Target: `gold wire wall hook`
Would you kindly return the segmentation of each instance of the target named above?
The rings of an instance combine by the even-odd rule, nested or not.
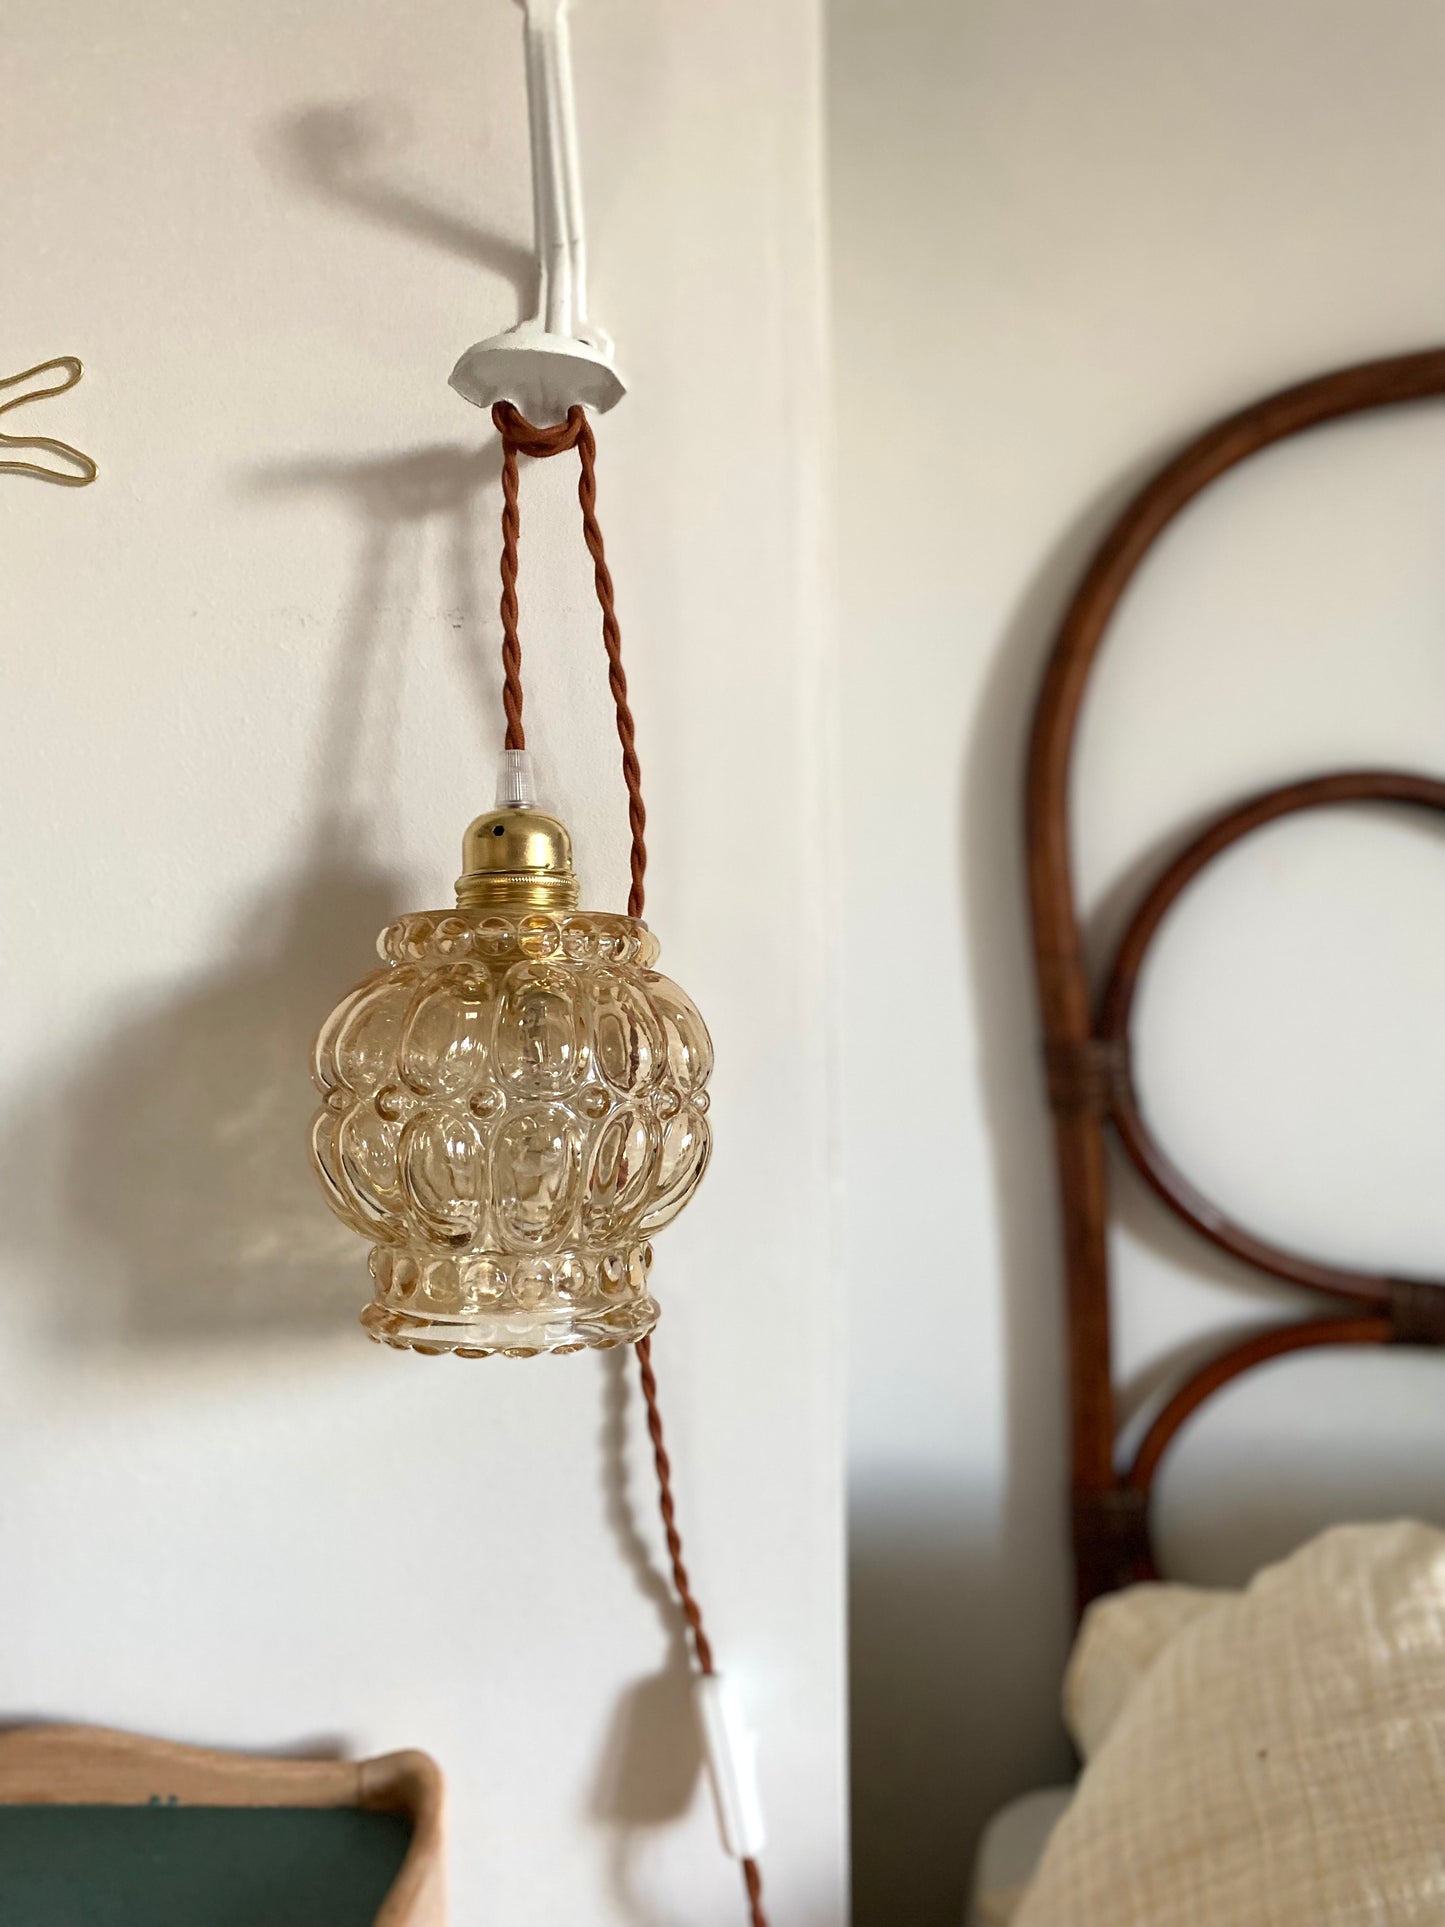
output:
[[[74,463],[78,473],[69,473],[44,466],[40,463],[0,456],[0,473],[24,474],[40,480],[67,487],[83,487],[94,481],[98,471],[92,459],[71,445],[50,437],[20,437],[0,432],[0,447],[43,451]],[[31,402],[57,396],[74,387],[82,377],[83,365],[77,357],[67,355],[53,358],[12,376],[0,379],[0,392],[14,388],[34,377],[57,371],[64,377],[58,381],[0,402],[0,416]]]

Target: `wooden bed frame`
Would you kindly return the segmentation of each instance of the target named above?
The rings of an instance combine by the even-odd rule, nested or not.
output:
[[[1278,1247],[1229,1219],[1171,1162],[1141,1113],[1130,1069],[1130,1023],[1141,964],[1167,910],[1210,861],[1255,829],[1298,811],[1363,800],[1445,812],[1445,780],[1389,769],[1334,771],[1274,788],[1227,809],[1161,868],[1144,891],[1095,999],[1087,979],[1071,872],[1069,774],[1078,721],[1091,669],[1123,592],[1163,529],[1209,484],[1261,449],[1325,423],[1371,409],[1445,396],[1445,350],[1437,349],[1342,369],[1268,397],[1208,430],[1156,474],[1118,518],[1097,549],[1060,624],[1037,699],[1028,761],[1026,829],[1034,949],[1062,1212],[1071,1415],[1072,1529],[1078,1610],[1104,1592],[1157,1575],[1149,1524],[1149,1493],[1163,1454],[1184,1423],[1212,1393],[1254,1366],[1285,1354],[1327,1344],[1445,1344],[1445,1282],[1333,1268]],[[1111,1128],[1124,1152],[1163,1202],[1195,1232],[1254,1270],[1342,1301],[1348,1313],[1275,1325],[1229,1347],[1179,1383],[1122,1467],[1111,1355],[1106,1132]]]

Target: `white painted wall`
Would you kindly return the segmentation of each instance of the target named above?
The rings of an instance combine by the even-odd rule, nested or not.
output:
[[[1022,911],[1018,809],[1023,725],[1049,632],[1084,556],[1131,486],[1196,427],[1279,384],[1340,363],[1439,340],[1445,304],[1438,212],[1445,183],[1445,15],[1427,0],[1374,9],[1336,0],[1213,0],[1208,6],[1057,0],[836,0],[830,12],[830,133],[845,703],[844,1172],[853,1327],[851,1408],[856,1914],[860,1927],[957,1921],[972,1832],[990,1805],[1068,1768],[1054,1708],[1067,1633],[1058,1258]],[[1337,763],[1383,761],[1445,770],[1445,410],[1433,408],[1335,429],[1267,456],[1189,512],[1129,597],[1093,689],[1079,759],[1079,860],[1087,904],[1116,927],[1119,887],[1153,845],[1244,790]],[[1167,930],[1140,1012],[1141,1082],[1167,1144],[1244,1219],[1314,1252],[1440,1273],[1445,1242],[1445,1028],[1439,1017],[1445,914],[1440,834],[1367,815],[1281,827],[1219,868]],[[1295,1363],[1248,1382],[1198,1423],[1163,1478],[1163,1549],[1180,1575],[1239,1575],[1328,1516],[1441,1508],[1445,1361],[1344,1355]],[[1130,1187],[1120,1365],[1132,1378],[1163,1344],[1279,1309],[1191,1244]]]
[[[490,802],[496,702],[496,454],[490,431],[444,385],[459,349],[517,317],[530,231],[518,13],[502,0],[309,0],[28,8],[7,22],[0,245],[7,266],[0,373],[69,350],[88,362],[82,389],[32,419],[95,453],[103,480],[79,495],[2,477],[5,616],[4,1346],[0,1348],[0,1714],[97,1720],[224,1746],[429,1747],[448,1772],[456,1922],[735,1922],[742,1904],[701,1792],[632,1381],[600,1357],[470,1368],[408,1362],[361,1341],[365,1251],[327,1217],[304,1162],[308,1038],[393,912],[446,900],[466,818]],[[690,1560],[723,1655],[747,1685],[774,1843],[765,1864],[779,1922],[833,1924],[842,1915],[841,1451],[834,1281],[828,1270],[819,804],[821,341],[818,23],[810,0],[678,8],[659,0],[588,0],[574,26],[599,313],[622,343],[636,392],[601,431],[601,503],[619,589],[652,815],[650,918],[717,1035],[717,1164],[694,1207],[660,1245],[658,1354]],[[625,815],[571,468],[527,475],[523,551],[530,732],[598,901],[625,890]],[[774,833],[762,849],[745,785],[763,771]]]

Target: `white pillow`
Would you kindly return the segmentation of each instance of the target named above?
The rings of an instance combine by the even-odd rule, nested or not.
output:
[[[1069,1659],[1063,1686],[1064,1721],[1079,1752],[1086,1761],[1093,1757],[1121,1711],[1157,1658],[1179,1631],[1203,1612],[1234,1593],[1177,1584],[1152,1582],[1134,1585],[1095,1601],[1087,1610]]]
[[[1396,1927],[1445,1920],[1445,1534],[1420,1524],[1332,1529],[1238,1593],[1208,1601],[1156,1651],[1114,1713],[1018,1911],[1015,1927]]]

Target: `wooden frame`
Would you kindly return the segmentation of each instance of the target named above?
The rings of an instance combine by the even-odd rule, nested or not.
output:
[[[1297,1350],[1328,1344],[1445,1343],[1445,1281],[1405,1279],[1326,1266],[1277,1247],[1229,1219],[1172,1164],[1142,1116],[1130,1073],[1130,1022],[1139,970],[1162,919],[1183,890],[1218,855],[1251,831],[1296,811],[1371,800],[1445,812],[1445,780],[1393,770],[1342,770],[1270,790],[1222,813],[1154,877],[1123,936],[1096,1006],[1091,998],[1071,875],[1069,775],[1079,716],[1090,673],[1122,593],[1161,533],[1197,494],[1252,454],[1319,425],[1367,410],[1445,395],[1445,350],[1436,349],[1341,369],[1264,399],[1206,431],[1154,476],[1118,518],[1099,545],[1059,626],[1036,702],[1027,770],[1026,835],[1034,950],[1062,1213],[1071,1417],[1071,1508],[1077,1608],[1110,1589],[1157,1574],[1149,1531],[1149,1494],[1161,1457],[1183,1424],[1213,1392],[1255,1365]],[[1118,1467],[1119,1429],[1111,1362],[1106,1131],[1112,1128],[1121,1147],[1164,1203],[1196,1233],[1259,1272],[1327,1294],[1354,1308],[1348,1314],[1273,1326],[1223,1351],[1186,1379],[1165,1403],[1127,1465]]]
[[[294,1760],[209,1750],[88,1726],[47,1725],[0,1731],[0,1805],[140,1805],[177,1800],[182,1806],[360,1808],[404,1813],[412,1820],[412,1840],[404,1863],[376,1918],[375,1927],[445,1927],[442,1775],[429,1756],[419,1751],[403,1751],[356,1762]]]

